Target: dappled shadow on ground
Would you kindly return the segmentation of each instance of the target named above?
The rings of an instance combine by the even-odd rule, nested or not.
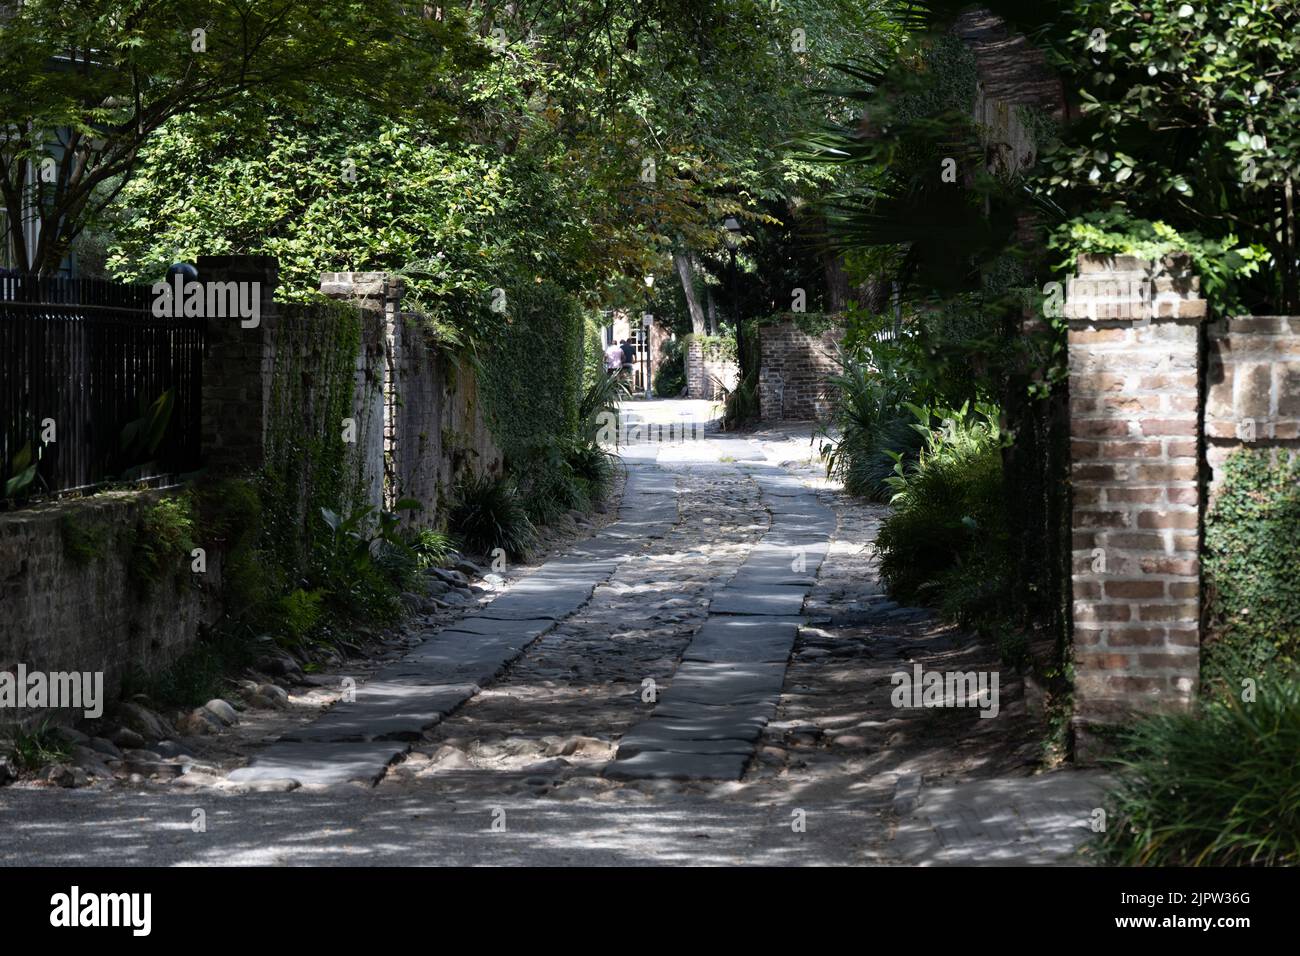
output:
[[[897,862],[895,785],[901,778],[920,777],[927,787],[996,777],[1022,780],[1037,760],[1037,744],[1012,674],[1002,677],[999,716],[982,720],[974,708],[911,710],[892,706],[892,676],[901,670],[999,671],[996,650],[916,609],[898,608],[883,595],[869,547],[883,510],[826,490],[820,494],[840,515],[837,536],[804,609],[811,625],[801,631],[786,674],[781,701],[740,781],[615,781],[603,776],[624,734],[656,708],[644,695],[647,679],[669,701],[679,660],[709,615],[713,595],[726,586],[772,522],[746,460],[761,443],[737,449],[736,463],[686,464],[674,469],[680,484],[680,520],[671,530],[619,566],[584,608],[535,642],[488,687],[427,732],[375,787],[352,785],[282,794],[120,789],[109,793],[0,791],[0,863],[75,865],[164,864],[462,865],[845,864]],[[973,813],[997,834],[1008,804],[948,806],[959,821]],[[939,802],[939,821],[922,834],[929,848],[947,819]],[[202,810],[206,830],[195,832],[195,810]]]
[[[929,787],[946,781],[1029,775],[1041,761],[1040,727],[1027,715],[1019,676],[1004,667],[994,646],[939,620],[923,609],[899,607],[887,597],[878,577],[878,562],[870,544],[887,509],[824,491],[841,515],[835,541],[804,610],[813,624],[802,631],[787,673],[780,711],[768,726],[746,781],[785,800],[861,799],[887,802],[900,778],[915,775]],[[924,672],[998,674],[999,705],[996,717],[981,717],[979,707],[910,708],[894,706],[895,674],[913,675],[918,664]]]
[[[383,795],[377,792],[259,794],[194,796],[124,791],[108,794],[15,792],[0,799],[1,863],[7,865],[100,866],[153,865],[635,865],[728,864],[789,865],[862,862],[864,837],[876,823],[853,806],[804,806],[805,833],[794,832],[789,811],[726,804],[686,798],[635,805],[606,806],[487,795],[430,802],[426,794]],[[195,832],[191,826],[196,808],[206,813],[206,832]],[[32,801],[41,801],[40,823],[16,824],[33,815]]]
[[[436,792],[482,792],[484,786],[539,794],[565,787],[575,777],[586,778],[581,786],[597,794],[607,789],[599,774],[614,754],[620,735],[654,710],[655,703],[670,687],[682,653],[706,618],[713,593],[731,578],[754,542],[769,526],[753,482],[733,468],[707,474],[679,474],[681,519],[677,526],[644,554],[620,566],[585,607],[528,648],[496,682],[441,723],[389,775],[380,788],[413,785]],[[487,780],[486,774],[520,771],[519,779]],[[484,780],[462,774],[469,769],[484,770]]]

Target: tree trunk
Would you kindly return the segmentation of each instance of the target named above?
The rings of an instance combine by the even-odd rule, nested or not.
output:
[[[887,282],[881,275],[867,279],[857,287],[858,303],[868,312],[874,315],[883,314],[890,306],[890,296]]]
[[[827,253],[823,260],[823,264],[826,283],[825,311],[835,313],[843,311],[847,304],[849,293],[849,283],[848,276],[843,266],[843,261],[841,256],[835,253]]]
[[[694,275],[689,256],[685,253],[674,252],[673,261],[681,281],[692,322],[692,332],[697,335],[705,333],[705,317],[694,288]]]

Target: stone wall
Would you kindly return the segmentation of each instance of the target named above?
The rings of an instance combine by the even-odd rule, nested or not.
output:
[[[358,362],[358,415],[383,427],[366,427],[362,457],[369,502],[390,507],[404,497],[422,502],[422,510],[403,513],[403,521],[422,527],[439,524],[450,501],[451,492],[461,473],[500,473],[503,457],[488,427],[473,367],[463,358],[439,348],[428,333],[423,316],[400,311],[402,284],[381,273],[327,273],[322,276],[321,289],[329,297],[357,305],[363,318],[363,350]]]
[[[1092,731],[1099,725],[1121,721],[1133,713],[1188,706],[1196,691],[1199,673],[1200,609],[1199,522],[1200,518],[1199,385],[1202,364],[1201,325],[1207,310],[1185,256],[1151,262],[1131,257],[1081,256],[1077,278],[1069,281],[1066,309],[1068,321],[1073,549],[1073,634],[1076,748],[1085,761],[1096,749]]]
[[[33,671],[103,672],[105,703],[116,699],[124,678],[134,673],[151,673],[174,661],[206,626],[211,626],[220,617],[221,553],[215,542],[195,542],[207,552],[204,573],[192,572],[188,555],[145,592],[130,576],[135,530],[144,511],[170,493],[157,491],[105,492],[86,498],[47,503],[0,516],[0,671],[16,672],[18,663]],[[18,711],[0,708],[0,723],[18,721],[29,723],[48,716],[67,722],[81,718],[81,712]],[[91,536],[79,550],[71,546],[77,533]]]
[[[1209,324],[1207,332],[1208,352],[1206,375],[1207,396],[1204,420],[1208,476],[1211,497],[1218,488],[1224,461],[1235,450],[1245,447],[1300,451],[1300,317],[1246,316],[1225,318]]]
[[[488,428],[482,407],[476,375],[465,361],[449,355],[430,341],[422,316],[402,312],[390,325],[394,350],[395,384],[397,402],[388,436],[391,495],[394,499],[409,497],[425,503],[425,511],[406,517],[420,524],[432,524],[447,509],[455,483],[463,472],[500,474],[503,458]]]
[[[825,420],[833,409],[834,388],[828,380],[838,372],[837,349],[843,338],[843,328],[836,327],[816,334],[805,331],[792,319],[759,325],[760,350],[759,397],[761,419],[766,421],[787,420]]]
[[[685,338],[684,356],[687,384],[687,398],[699,400],[721,400],[725,392],[733,391],[739,379],[739,367],[734,359],[726,354],[721,344],[716,342],[702,342],[696,335],[690,335]]]
[[[352,436],[346,468],[358,502],[381,507],[401,497],[416,497],[425,507],[405,517],[420,526],[441,522],[450,490],[461,471],[499,472],[502,458],[487,427],[472,366],[430,344],[421,316],[399,313],[400,286],[381,274],[329,274],[321,286],[331,297],[352,302],[353,316],[332,305],[274,304],[275,259],[231,256],[199,258],[200,281],[255,281],[263,284],[260,322],[244,328],[237,319],[211,319],[205,352],[202,421],[206,465],[210,474],[247,475],[277,460],[277,442],[288,438],[287,453],[301,456],[313,436],[341,434],[347,423],[332,418],[341,406],[332,403],[329,392],[342,381],[342,407],[350,410]],[[133,584],[130,573],[135,531],[145,510],[170,491],[105,492],[0,515],[0,670],[99,672],[105,673],[105,699],[114,700],[127,674],[150,675],[172,663],[220,618],[221,553],[218,543],[197,541],[206,550],[203,574],[191,572],[188,558],[172,577],[145,592]],[[91,529],[96,545],[90,558],[69,545],[70,529]],[[339,331],[359,322],[357,355],[338,349]],[[303,483],[310,481],[309,466],[289,470]],[[0,710],[0,722],[15,716]],[[80,715],[59,713],[64,721]]]

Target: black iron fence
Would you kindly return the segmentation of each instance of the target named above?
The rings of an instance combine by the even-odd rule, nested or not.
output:
[[[200,460],[201,363],[204,337],[203,318],[155,318],[151,286],[0,273],[0,483],[0,503],[90,488],[111,482],[134,482],[173,476],[197,468]]]

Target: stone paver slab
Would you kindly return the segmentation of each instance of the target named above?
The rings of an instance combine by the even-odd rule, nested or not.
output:
[[[231,772],[228,777],[231,782],[242,783],[271,780],[292,779],[303,785],[332,785],[356,780],[372,783],[383,773],[384,767],[406,748],[395,743],[334,743],[305,742],[277,744],[252,759],[249,765]]]
[[[677,699],[709,704],[738,704],[752,700],[775,699],[779,694],[784,677],[785,665],[780,663],[764,663],[708,662],[688,660],[683,662],[676,671],[666,695]]]
[[[806,588],[799,586],[777,586],[746,585],[742,586],[728,586],[714,596],[709,609],[711,614],[750,615],[773,615],[786,617],[798,615],[802,608],[807,592]]]

